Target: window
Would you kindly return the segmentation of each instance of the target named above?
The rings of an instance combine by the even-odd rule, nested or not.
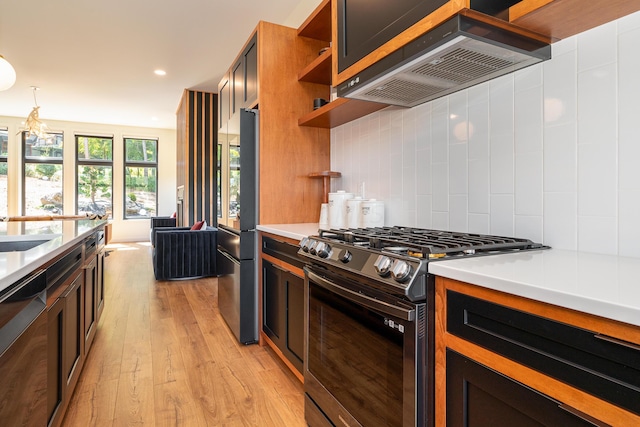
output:
[[[63,133],[49,133],[44,139],[26,132],[22,132],[24,166],[23,171],[23,215],[46,215],[63,213]]]
[[[125,219],[137,218],[154,216],[157,211],[157,167],[158,141],[154,139],[146,139],[124,138],[125,150],[125,165],[124,169],[125,177],[125,191],[124,193]]]
[[[8,165],[7,161],[8,155],[8,131],[5,127],[0,130],[0,218],[6,217],[8,213],[8,192],[7,179]]]
[[[112,203],[113,137],[101,137],[76,135],[77,157],[77,213],[82,214],[106,216],[108,218],[112,218]]]

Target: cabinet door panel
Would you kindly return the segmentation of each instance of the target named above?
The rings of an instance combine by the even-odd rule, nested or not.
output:
[[[69,390],[72,391],[79,376],[82,364],[84,336],[83,329],[83,275],[81,270],[75,278],[64,297],[65,303],[64,311],[63,338],[63,365],[64,379]]]
[[[640,415],[640,350],[604,339],[595,332],[569,325],[449,290],[447,294],[447,330],[451,333],[548,375]]]
[[[287,347],[292,354],[297,358],[300,363],[299,369],[302,369],[304,342],[304,279],[301,278],[291,273],[286,273],[287,293]]]
[[[84,347],[85,354],[88,352],[95,335],[97,315],[97,296],[98,292],[97,287],[98,283],[97,278],[98,271],[97,264],[97,258],[94,254],[92,261],[84,267],[84,290],[83,294],[84,306],[84,320],[83,324],[84,342],[85,340]]]
[[[284,337],[283,332],[284,328],[283,319],[285,311],[284,300],[284,290],[281,281],[281,270],[274,265],[266,261],[263,261],[263,331],[280,347]]]
[[[48,372],[47,377],[47,414],[49,425],[56,416],[60,416],[59,412],[64,396],[63,397],[64,384],[62,364],[63,358],[63,347],[64,299],[59,299],[52,304],[47,313],[48,329],[48,352],[47,368]]]
[[[96,321],[98,321],[101,315],[104,308],[104,298],[105,294],[104,281],[104,273],[105,251],[103,250],[98,253],[97,264],[97,285],[96,287],[97,291],[96,300],[97,304],[96,315]]]
[[[258,74],[257,51],[258,50],[257,43],[257,35],[251,41],[243,53],[244,63],[244,95],[243,106],[248,108],[252,107],[252,104],[258,99]]]
[[[244,107],[244,95],[245,91],[244,76],[244,69],[242,59],[235,64],[233,66],[231,70],[231,79],[232,83],[231,92],[231,117],[239,112],[240,108]]]
[[[522,427],[547,426],[592,426],[595,424],[584,420],[563,409],[560,403],[522,384],[512,380],[451,350],[447,350],[446,409],[447,427],[475,427],[516,426]]]

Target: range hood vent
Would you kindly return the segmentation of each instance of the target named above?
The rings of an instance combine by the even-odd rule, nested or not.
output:
[[[420,104],[551,58],[551,48],[549,44],[524,35],[509,28],[498,27],[463,15],[458,15],[371,66],[338,87],[338,95],[344,97],[408,107],[412,107]]]

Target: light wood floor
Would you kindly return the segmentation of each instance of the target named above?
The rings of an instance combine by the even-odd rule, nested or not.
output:
[[[151,250],[146,244],[109,245],[110,254],[105,260],[106,305],[95,338],[64,420],[63,426],[279,426],[304,426],[302,385],[267,347],[239,345],[217,310],[217,278],[183,281],[155,282],[151,266]]]

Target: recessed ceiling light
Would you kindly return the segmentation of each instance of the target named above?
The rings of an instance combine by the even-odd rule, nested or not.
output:
[[[159,76],[164,76],[166,75],[166,71],[161,69],[158,69],[154,70],[154,73]]]

